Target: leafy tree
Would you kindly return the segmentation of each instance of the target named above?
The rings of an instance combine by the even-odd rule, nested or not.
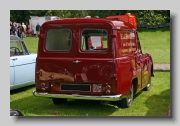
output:
[[[14,21],[19,22],[29,22],[30,16],[57,16],[61,18],[71,18],[80,17],[84,17],[88,15],[94,17],[94,16],[98,16],[102,18],[104,18],[111,15],[118,15],[126,13],[132,13],[136,15],[138,24],[154,25],[159,24],[170,23],[170,10],[10,10],[10,20],[14,22]]]

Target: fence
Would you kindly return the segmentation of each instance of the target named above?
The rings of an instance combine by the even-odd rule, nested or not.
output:
[[[170,27],[170,23],[165,23],[167,24],[154,25],[150,25],[142,24],[138,25],[138,29],[156,29],[169,28]]]

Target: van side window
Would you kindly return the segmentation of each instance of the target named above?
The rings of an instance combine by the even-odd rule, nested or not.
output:
[[[71,48],[71,41],[72,43],[71,38],[72,40],[71,35],[72,37],[71,33],[72,34],[70,29],[50,29],[49,31],[48,29],[46,40],[46,50],[51,51],[69,51]]]
[[[81,50],[84,51],[100,51],[107,50],[108,48],[108,34],[106,30],[104,29],[84,29],[83,31],[82,29],[81,38]]]

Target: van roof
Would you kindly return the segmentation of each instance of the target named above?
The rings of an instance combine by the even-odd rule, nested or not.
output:
[[[65,19],[54,20],[48,21],[44,23],[43,24],[42,26],[46,24],[57,23],[108,23],[113,25],[114,29],[132,29],[134,28],[133,25],[132,25],[129,23],[122,21],[118,20],[114,20],[105,18],[63,18]]]

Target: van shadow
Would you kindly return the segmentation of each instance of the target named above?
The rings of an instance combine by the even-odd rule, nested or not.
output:
[[[29,116],[29,114],[31,115],[44,117],[45,116],[86,116],[98,116],[102,117],[111,115],[111,114],[119,109],[116,108],[111,106],[103,105],[102,105],[100,101],[81,100],[69,100],[65,103],[58,105],[54,105],[52,101],[52,99],[48,98],[36,97],[32,95],[33,96],[24,97],[21,99],[10,102],[11,109],[12,108],[16,109],[22,112],[25,116]]]
[[[163,91],[158,95],[153,95],[148,98],[145,102],[145,104],[148,109],[147,114],[146,112],[146,116],[159,116],[160,118],[160,115],[158,115],[160,114],[156,115],[156,112],[161,113],[161,117],[164,117],[162,116],[166,117],[167,110],[169,105],[170,105],[170,89],[168,89]]]

